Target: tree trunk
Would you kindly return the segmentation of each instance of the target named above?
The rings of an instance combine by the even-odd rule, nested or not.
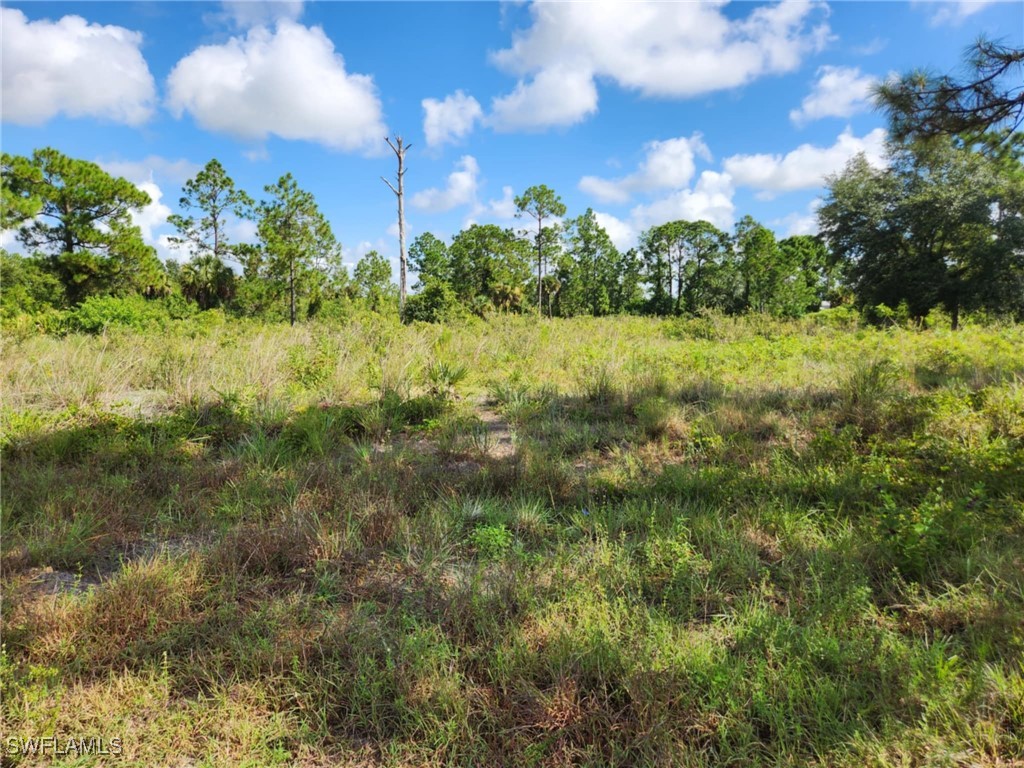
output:
[[[682,254],[677,254],[677,260],[676,267],[677,271],[676,288],[675,314],[679,315],[681,313],[682,303],[683,277],[682,266],[683,268]]]
[[[63,252],[69,254],[74,253],[74,239],[73,234],[70,228],[71,208],[70,204],[65,200],[63,204],[63,208],[65,216],[61,223],[63,227]]]
[[[407,262],[404,213],[404,151],[399,155],[398,164],[399,168],[398,177],[398,217],[400,252],[400,286],[399,307],[401,313],[404,309],[407,291]]]
[[[542,293],[542,219],[538,216],[538,233],[537,238],[538,260],[537,274],[538,286],[538,316],[542,316],[543,312]]]
[[[290,322],[291,326],[295,326],[296,318],[295,295],[295,276],[294,257],[290,261],[289,281],[290,299]]]

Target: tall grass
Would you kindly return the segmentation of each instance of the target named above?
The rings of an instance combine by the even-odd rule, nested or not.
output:
[[[1024,331],[1018,327],[970,327],[960,332],[861,329],[856,324],[712,317],[689,321],[622,318],[549,321],[507,316],[442,328],[361,317],[343,326],[211,324],[200,332],[23,338],[4,347],[1,665],[4,735],[121,736],[127,764],[370,765],[1005,765],[1024,760],[1024,397]]]

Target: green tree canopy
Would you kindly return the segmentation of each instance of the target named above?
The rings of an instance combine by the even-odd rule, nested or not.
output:
[[[538,223],[535,237],[537,273],[536,271],[538,313],[542,313],[543,303],[543,276],[545,260],[545,247],[544,221],[554,217],[565,216],[566,207],[559,196],[545,185],[530,186],[522,195],[515,197],[517,216],[529,216]],[[548,244],[554,243],[554,238],[547,239]]]
[[[651,310],[658,314],[694,312],[711,307],[728,309],[734,300],[734,284],[727,260],[729,249],[729,236],[707,221],[674,221],[653,227],[642,234],[641,245],[647,267],[648,280],[652,285]]]
[[[299,188],[291,174],[284,174],[278,182],[265,188],[271,199],[260,204],[258,211],[258,232],[262,247],[261,271],[264,278],[277,282],[289,296],[289,319],[293,326],[296,320],[298,296],[303,293],[308,300],[317,298],[325,283],[341,270],[341,247],[334,236],[329,223],[320,211],[312,194]],[[246,254],[247,261],[253,259],[253,254]]]
[[[794,280],[794,303],[803,302],[803,312],[817,310],[824,301],[829,301],[834,305],[840,303],[840,296],[836,289],[837,273],[832,255],[822,238],[816,235],[793,235],[778,242],[778,248],[783,261],[796,271],[797,279]]]
[[[21,313],[34,314],[53,307],[60,307],[64,304],[65,296],[64,289],[60,282],[39,259],[9,253],[0,248],[0,317],[10,317]]]
[[[515,311],[521,308],[524,284],[529,278],[529,246],[517,237],[513,231],[490,225],[473,225],[457,234],[449,248],[451,260],[451,284],[462,303],[480,313],[489,307]]]
[[[451,262],[446,244],[429,232],[425,232],[414,240],[409,249],[409,260],[418,275],[417,289],[421,288],[430,280],[448,283],[451,279]]]
[[[167,219],[178,231],[179,235],[170,239],[175,246],[186,248],[194,257],[211,255],[223,261],[232,257],[232,249],[225,231],[227,213],[242,218],[252,218],[254,201],[243,191],[237,188],[217,159],[211,159],[197,175],[185,183],[179,205],[182,210],[199,212],[200,216],[173,214]]]
[[[558,297],[559,314],[566,316],[585,314],[600,316],[621,310],[618,285],[623,276],[623,258],[604,229],[600,225],[592,209],[588,209],[584,214],[567,222],[566,229],[567,248],[558,266],[557,275],[560,286]]]
[[[153,248],[144,243],[140,229],[132,223],[131,213],[151,203],[149,195],[126,179],[113,177],[94,163],[68,157],[52,148],[35,150],[31,158],[2,155],[3,176],[4,226],[20,226],[16,238],[30,251],[38,250],[49,256],[48,266],[62,282],[69,300],[76,304],[93,294],[130,292],[159,293],[166,290],[166,276]]]
[[[392,280],[392,272],[390,262],[375,250],[371,250],[362,257],[354,268],[353,279],[360,296],[365,299],[370,309],[377,311],[383,309],[384,305],[395,297],[396,293]]]
[[[894,309],[903,301],[913,317],[920,319],[937,306],[949,311],[955,329],[961,310],[977,308],[1020,313],[1024,299],[1020,294],[1022,233],[1021,157],[1009,162],[957,145],[951,137],[932,141],[890,146],[887,169],[873,169],[862,155],[853,159],[842,173],[829,179],[826,204],[818,211],[823,233],[836,254],[842,259],[859,304],[868,308],[882,304]],[[1024,145],[1019,137],[1012,142],[1018,149]]]
[[[196,257],[180,267],[178,278],[184,297],[195,301],[202,310],[210,309],[227,303],[234,297],[236,288],[236,278],[233,270],[211,252]]]
[[[916,70],[881,83],[875,90],[875,104],[889,114],[891,136],[898,141],[939,136],[966,136],[974,140],[996,128],[1006,128],[1010,133],[1020,127],[1024,117],[1024,49],[1009,47],[982,37],[966,51],[966,76],[936,75],[923,70]]]

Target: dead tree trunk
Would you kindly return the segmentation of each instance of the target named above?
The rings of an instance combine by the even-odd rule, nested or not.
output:
[[[396,155],[398,164],[397,181],[397,188],[383,176],[382,179],[397,197],[398,207],[398,219],[400,254],[399,306],[400,312],[404,309],[407,291],[407,259],[405,241],[404,199],[404,178],[405,170],[404,163],[406,151],[413,145],[404,145],[402,136],[396,136],[394,144],[389,137],[385,137],[386,142]]]

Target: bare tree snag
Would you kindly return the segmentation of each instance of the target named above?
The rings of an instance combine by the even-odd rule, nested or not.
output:
[[[404,308],[407,291],[407,260],[405,234],[404,203],[404,176],[406,170],[404,166],[405,155],[411,144],[405,145],[401,136],[396,136],[395,143],[391,141],[390,137],[385,137],[385,141],[396,155],[398,164],[397,181],[397,188],[385,178],[381,177],[384,182],[392,191],[396,195],[398,203],[398,218],[400,253],[400,264],[399,305],[400,313]]]

